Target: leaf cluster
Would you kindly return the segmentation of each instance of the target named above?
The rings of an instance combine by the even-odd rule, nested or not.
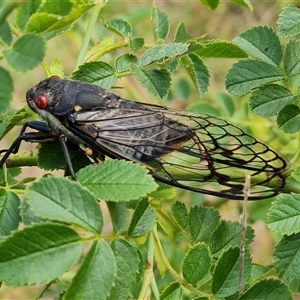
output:
[[[244,257],[244,274],[245,292],[239,296],[241,227],[237,222],[221,220],[218,210],[201,206],[189,207],[181,202],[175,202],[168,213],[161,204],[175,196],[175,189],[162,184],[158,186],[145,168],[130,162],[120,161],[106,161],[98,166],[91,166],[88,158],[77,149],[69,151],[77,174],[77,183],[66,178],[46,176],[39,180],[29,177],[20,180],[16,178],[21,172],[20,166],[36,165],[45,170],[66,169],[62,151],[57,145],[46,144],[31,153],[13,154],[14,168],[4,169],[0,174],[0,234],[5,237],[0,243],[0,280],[9,285],[18,286],[45,283],[41,296],[60,279],[62,286],[62,299],[108,299],[147,298],[150,285],[153,297],[163,299],[180,299],[187,297],[198,299],[221,298],[242,299],[291,298],[291,292],[299,293],[299,223],[298,194],[283,194],[272,205],[267,217],[267,225],[273,231],[284,236],[275,247],[272,266],[253,265],[249,247],[254,238],[253,229],[246,227],[246,251]],[[55,74],[65,77],[63,64],[57,60],[48,65],[43,61],[47,41],[73,28],[75,21],[92,8],[82,48],[70,78],[97,84],[108,89],[114,86],[119,78],[133,75],[154,98],[164,99],[170,91],[173,76],[182,68],[201,96],[207,91],[210,83],[210,71],[204,60],[208,58],[230,58],[239,59],[228,72],[226,79],[226,89],[235,96],[250,95],[250,109],[264,117],[277,116],[277,123],[285,132],[293,133],[299,130],[299,109],[298,105],[300,65],[299,26],[299,10],[292,6],[284,8],[278,20],[278,32],[266,26],[259,26],[246,30],[232,41],[218,40],[206,40],[202,37],[191,37],[183,23],[178,24],[174,37],[170,37],[170,24],[167,14],[153,5],[151,9],[152,44],[139,36],[135,36],[132,24],[122,19],[98,20],[101,6],[95,6],[93,1],[70,0],[61,2],[45,1],[29,1],[16,8],[16,25],[3,20],[0,30],[0,42],[3,47],[2,56],[14,70],[24,72],[42,64],[47,75]],[[4,137],[13,127],[36,117],[30,110],[25,108],[2,117],[0,124],[0,138]],[[12,97],[13,82],[8,71],[0,67],[0,77],[3,88],[0,94],[0,112],[6,112]],[[165,240],[172,245],[171,252],[176,252],[178,239],[186,254],[177,262],[178,270],[169,261]],[[107,36],[90,45],[92,31],[96,25],[106,29]],[[158,290],[154,277],[157,269],[160,278],[172,277],[168,285]],[[112,227],[108,234],[104,227],[103,208],[106,204]],[[219,1],[200,1],[214,10]],[[293,181],[299,182],[298,170],[293,171]],[[234,106],[227,104],[226,109],[233,114]],[[249,7],[249,1],[233,1]],[[109,63],[104,59],[108,54],[114,61]],[[294,36],[285,43],[284,37]],[[21,223],[26,226],[18,230]],[[76,271],[70,271],[76,265]]]

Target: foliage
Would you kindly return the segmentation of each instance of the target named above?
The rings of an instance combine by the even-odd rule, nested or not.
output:
[[[222,220],[217,209],[198,205],[191,207],[177,200],[167,212],[164,200],[174,198],[174,188],[161,184],[157,185],[144,167],[126,161],[106,161],[100,166],[87,166],[85,155],[75,150],[71,154],[73,161],[81,161],[76,183],[67,178],[47,176],[39,180],[30,177],[20,180],[16,178],[22,171],[18,166],[37,165],[45,170],[64,169],[63,152],[55,145],[43,145],[28,156],[14,155],[14,168],[3,168],[0,174],[0,234],[4,237],[0,244],[0,279],[4,284],[15,286],[45,284],[41,296],[46,295],[48,289],[62,289],[62,299],[126,299],[131,297],[145,299],[150,289],[154,299],[182,299],[186,297],[195,299],[226,298],[235,299],[239,298],[241,227],[238,222]],[[129,75],[134,76],[149,93],[158,99],[165,99],[170,91],[172,79],[180,68],[184,70],[201,96],[206,92],[210,83],[210,71],[203,59],[210,58],[232,58],[239,59],[229,70],[226,79],[227,90],[235,96],[249,95],[250,109],[264,117],[277,116],[277,124],[287,133],[299,132],[299,109],[300,43],[297,38],[300,32],[300,11],[294,6],[285,6],[278,20],[278,31],[266,26],[257,26],[244,31],[231,42],[223,40],[206,40],[202,37],[191,37],[183,23],[179,23],[173,40],[169,35],[170,27],[167,14],[152,4],[150,15],[154,42],[150,45],[143,37],[135,36],[131,22],[121,19],[97,20],[102,7],[91,1],[70,0],[61,2],[43,1],[31,1],[19,6],[2,2],[0,42],[3,47],[2,56],[13,70],[24,72],[42,64],[47,75],[64,75],[63,63],[56,60],[48,66],[43,60],[47,41],[73,28],[73,24],[88,10],[89,23],[83,39],[83,45],[70,78],[93,83],[108,89],[114,86],[118,79]],[[270,229],[283,236],[275,248],[272,266],[253,265],[249,248],[254,238],[253,228],[246,227],[243,279],[247,286],[239,299],[281,299],[291,299],[291,294],[299,292],[299,249],[300,243],[298,194],[281,194],[274,202],[268,214],[267,223]],[[0,66],[1,89],[0,98],[0,111],[5,114],[1,119],[0,133],[1,139],[14,127],[36,117],[27,108],[7,113],[13,92],[13,81],[8,71]],[[176,243],[179,239],[186,249],[178,270],[169,261],[163,244],[166,239],[172,244],[171,251],[176,252]],[[89,44],[95,26],[105,27],[108,35],[97,43]],[[98,204],[99,199],[107,205],[112,225],[110,234],[104,232],[103,206]],[[171,276],[167,284],[159,290],[153,274],[155,265],[161,278]],[[4,12],[16,11],[16,21],[14,25],[6,21]],[[200,1],[214,10],[219,1]],[[115,56],[114,63],[104,61],[104,56],[109,53]],[[233,114],[232,97],[225,106],[229,114]],[[296,168],[292,174],[294,182],[299,182],[299,172]],[[249,1],[231,1],[250,8]],[[145,260],[144,247],[147,247],[147,264]],[[68,271],[75,265],[79,266],[74,272]],[[59,288],[59,278],[63,288]]]

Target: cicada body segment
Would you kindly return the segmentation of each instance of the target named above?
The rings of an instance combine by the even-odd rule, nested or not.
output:
[[[29,106],[44,119],[55,135],[64,136],[73,143],[86,146],[95,151],[103,153],[114,159],[126,159],[145,165],[156,179],[174,186],[198,192],[238,200],[244,198],[243,188],[246,175],[251,175],[252,186],[249,199],[254,200],[269,198],[279,193],[285,185],[285,178],[284,171],[287,167],[287,162],[276,151],[244,132],[239,128],[223,120],[211,116],[168,109],[167,107],[146,104],[124,99],[98,86],[71,80],[63,80],[56,77],[51,77],[41,82],[27,92],[27,101]],[[47,97],[47,106],[37,104],[35,100],[40,95]]]

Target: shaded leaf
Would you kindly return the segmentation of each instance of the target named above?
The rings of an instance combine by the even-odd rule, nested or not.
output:
[[[300,9],[294,6],[290,5],[284,8],[279,16],[277,24],[278,26],[278,31],[281,36],[284,37],[296,35],[300,33]]]
[[[115,83],[117,79],[115,74],[115,70],[108,64],[104,62],[92,61],[79,66],[79,69],[72,74],[72,79],[91,83],[98,85],[105,89],[110,89]]]
[[[249,104],[251,109],[255,113],[267,117],[272,116],[278,114],[281,109],[288,104],[292,104],[296,100],[296,96],[295,96],[286,88],[280,85],[274,84],[268,84],[263,86],[262,86],[253,92],[249,100]]]
[[[109,30],[125,38],[132,34],[132,29],[131,24],[124,20],[120,19],[110,19],[112,20],[103,21],[102,24]]]
[[[80,170],[77,174],[77,179],[82,185],[86,187],[98,198],[110,201],[126,201],[142,197],[153,191],[157,188],[157,184],[153,180],[152,176],[148,174],[148,170],[141,166],[128,161],[118,160],[108,161],[99,166],[88,166]]]
[[[182,268],[183,276],[188,283],[195,284],[200,280],[208,273],[211,266],[211,257],[209,249],[204,243],[200,243],[193,246],[189,249],[185,256],[182,264]]]
[[[170,26],[167,15],[162,11],[158,9],[157,8],[155,4],[156,3],[153,3],[151,11],[151,18],[153,35],[155,40],[156,41],[160,39],[164,39],[168,36],[169,32]]]
[[[103,223],[102,212],[95,198],[85,189],[77,183],[66,178],[52,177],[47,177],[33,183],[28,189],[25,196],[32,210],[39,216],[49,219],[63,222],[76,224],[86,229],[95,233],[100,233],[102,229]]]
[[[269,64],[262,61],[248,59],[235,63],[228,72],[226,79],[226,87],[229,92],[237,96],[242,96],[248,93],[253,89],[258,87],[261,85],[272,82],[281,80],[284,78],[282,73],[280,69],[274,66]]]
[[[99,240],[93,244],[84,258],[75,276],[66,291],[64,299],[68,300],[79,299],[107,299],[107,298],[114,283],[114,277],[116,274],[116,264],[114,254],[105,240]]]
[[[295,280],[299,280],[300,274],[300,270],[299,266],[300,262],[300,233],[299,233],[287,236],[284,236],[280,242],[276,245],[274,253],[273,260],[274,264],[277,269],[280,276],[281,277],[288,281]]]
[[[42,37],[36,34],[25,34],[18,39],[13,45],[11,49],[5,50],[3,52],[4,56],[7,60],[10,65],[16,70],[22,72],[32,69],[42,62],[45,54],[45,42]]]
[[[291,105],[286,105],[279,113],[279,114],[277,118],[277,123],[280,129],[281,128],[284,132],[289,133],[294,133],[300,130],[300,111],[299,107],[293,104],[289,104]]]
[[[230,248],[224,252],[222,254],[219,258],[215,267],[212,283],[212,292],[219,297],[226,297],[235,294],[239,290],[240,270],[240,262],[239,247],[233,247],[235,248]],[[249,251],[245,251],[244,268],[244,281],[245,283],[250,275],[251,267],[251,260]]]
[[[70,268],[80,256],[82,249],[82,240],[73,230],[64,225],[48,223],[44,223],[26,227],[22,230],[14,233],[0,242],[0,280],[8,284],[16,286],[36,284],[44,282],[48,282],[60,276]]]
[[[289,77],[294,76],[300,74],[300,41],[298,40],[290,40],[287,45],[285,50],[284,59],[284,68],[286,73]]]
[[[156,217],[155,212],[151,207],[147,200],[148,199],[142,199],[138,204],[133,214],[132,219],[130,223],[128,231],[128,235],[133,238],[135,238],[143,236],[149,232],[152,228],[154,225],[156,221]]]
[[[185,69],[195,85],[200,95],[204,94],[207,90],[209,85],[210,75],[209,70],[200,57],[194,54],[188,54],[190,55],[181,58],[180,60]]]
[[[20,204],[20,200],[18,196],[14,193],[12,192],[1,191],[0,200],[0,235],[3,236],[10,234],[11,231],[17,229],[19,225],[20,220],[21,221],[19,208]]]

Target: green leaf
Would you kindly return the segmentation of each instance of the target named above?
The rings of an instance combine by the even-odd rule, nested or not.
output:
[[[218,211],[213,208],[208,208],[201,206],[196,206],[191,208],[189,215],[189,224],[191,235],[193,239],[194,242],[202,241],[212,234],[219,224],[220,216]]]
[[[129,212],[126,206],[126,203],[122,202],[107,202],[107,204],[109,211],[114,231],[114,232],[121,233],[125,231],[129,224]]]
[[[20,201],[19,197],[14,193],[12,192],[8,192],[4,191],[3,194],[1,190],[0,201],[0,235],[3,236],[10,234],[11,231],[17,229],[21,220],[20,217],[20,210],[19,212]]]
[[[215,268],[212,281],[212,293],[221,298],[229,296],[235,294],[239,290],[240,270],[240,253],[239,247],[230,248],[221,254],[217,262]],[[246,251],[244,258],[244,282],[246,282],[250,275],[251,267],[251,260],[249,251]]]
[[[96,43],[89,48],[86,53],[85,56],[87,59],[87,61],[92,61],[98,59],[104,55],[105,55],[106,51],[111,48],[114,43],[115,43],[115,39],[113,35],[109,35],[111,36],[106,36],[102,38],[102,40],[97,43]]]
[[[117,275],[115,280],[115,284],[112,289],[108,298],[112,300],[118,300],[129,299],[131,295],[131,291],[133,286],[136,281],[136,279],[139,269],[139,258],[136,251],[134,247],[130,245],[127,241],[121,240],[114,240],[111,245],[112,250],[114,254],[116,260],[117,270]]]
[[[72,8],[72,1],[66,0],[65,0],[60,4],[62,5],[58,5],[55,2],[48,0],[41,2],[41,5],[38,10],[40,12],[45,12],[49,14],[54,14],[62,16],[67,15],[69,14]]]
[[[8,22],[6,21],[5,21],[1,24],[0,29],[0,43],[3,45],[10,45],[12,41],[12,32]]]
[[[151,94],[160,99],[163,99],[168,93],[170,89],[171,83],[170,73],[166,69],[158,70],[144,70],[142,69],[138,66],[132,64],[131,69],[135,76],[138,80]]]
[[[190,84],[190,82],[183,78],[180,78],[174,82],[174,90],[175,88],[174,94],[175,98],[183,101],[189,100],[188,99],[192,93],[192,88]]]
[[[223,220],[222,219],[219,225],[213,234],[211,238],[210,245],[211,250],[214,255],[219,254],[224,250],[230,247],[239,246],[241,243],[241,226],[239,222],[235,222]],[[253,241],[254,237],[254,231],[251,227],[247,226],[246,233],[246,243],[247,247]]]
[[[200,0],[203,5],[213,10],[215,10],[218,6],[220,4],[220,0]]]
[[[173,282],[164,288],[165,289],[161,292],[159,300],[181,300],[183,295],[183,292],[179,283],[177,282]]]
[[[57,170],[61,169],[66,170],[65,177],[70,175],[65,156],[61,144],[58,142],[54,142],[56,143],[41,144],[39,149],[37,158],[39,167],[45,170]],[[83,151],[79,151],[79,149],[74,148],[69,148],[68,150],[72,165],[75,172],[87,165],[91,164],[90,160]],[[53,158],[55,155],[55,161]]]
[[[246,52],[236,45],[232,44],[231,42],[220,40],[210,40],[212,41],[207,41],[199,43],[195,43],[191,45],[190,50],[190,51],[194,52],[201,57],[214,58],[247,58],[248,56]]]
[[[154,191],[149,194],[150,197],[157,199],[172,199],[175,197],[176,193],[176,192],[175,188],[167,184],[166,184],[159,182],[155,182],[158,184],[158,188]]]
[[[276,245],[274,253],[273,260],[274,264],[277,269],[280,276],[281,277],[286,280],[289,281],[296,279],[299,280],[300,276],[300,270],[299,266],[300,262],[300,233],[299,233],[287,236],[284,236],[280,242]]]
[[[169,32],[170,26],[167,15],[162,11],[158,9],[157,8],[155,4],[156,3],[153,3],[151,13],[152,28],[153,34],[155,41],[159,40],[160,39],[164,39],[168,36]]]
[[[258,26],[247,30],[242,33],[232,41],[241,48],[247,53],[254,58],[256,58],[270,64],[279,65],[281,60],[282,52],[280,41],[276,33],[273,29],[266,26]]]
[[[283,75],[280,69],[274,66],[264,62],[256,60],[249,59],[247,60],[239,61],[232,66],[227,75],[225,84],[228,91],[233,94],[237,96],[242,96],[248,93],[253,89],[258,87],[261,85],[284,79]]]
[[[17,10],[16,11],[16,24],[19,29],[24,32],[25,30],[26,25],[31,15],[35,10],[36,12],[35,5],[37,3],[29,2],[25,2],[27,3],[23,3],[23,5],[18,6]]]
[[[66,161],[61,144],[58,142],[59,143],[41,144],[41,145],[39,149],[38,156],[38,166],[43,169],[48,171],[49,170],[54,170],[65,169],[66,167]],[[55,156],[55,160],[54,161],[53,156]]]
[[[152,229],[156,222],[156,217],[155,212],[151,207],[147,199],[142,199],[138,204],[133,214],[131,222],[129,226],[128,232],[128,236],[132,238],[135,238],[143,236],[149,232]]]
[[[120,73],[130,71],[131,67],[131,64],[137,64],[138,60],[136,56],[127,53],[127,54],[122,55],[117,58],[115,62],[115,67],[117,72]]]
[[[199,281],[204,278],[204,277],[209,271],[211,267],[211,257],[209,249],[204,243],[199,243],[190,248],[186,254],[183,261],[182,268],[183,276],[188,283],[195,284]]]
[[[94,197],[84,188],[77,183],[66,178],[54,177],[41,178],[38,182],[33,183],[28,189],[25,196],[32,210],[39,216],[53,220],[67,223],[76,224],[84,228],[89,231],[96,233],[100,233],[103,226],[103,221],[101,209]]]
[[[300,33],[300,9],[295,6],[290,5],[284,8],[279,16],[277,24],[278,26],[278,30],[279,34],[283,37],[286,37],[296,35]]]
[[[42,37],[35,34],[25,34],[16,41],[13,45],[11,49],[2,51],[4,56],[8,62],[16,71],[23,72],[32,69],[42,62],[45,54],[45,42]]]
[[[75,276],[66,291],[64,298],[65,300],[84,299],[107,299],[108,296],[114,284],[114,276],[116,276],[116,264],[114,254],[105,240],[99,240],[93,244],[84,258]]]
[[[286,74],[290,77],[300,74],[300,41],[292,39],[288,43],[286,47],[283,62],[284,60],[284,67]]]
[[[31,225],[34,223],[39,223],[47,221],[43,219],[35,214],[34,213],[30,207],[26,199],[23,199],[23,201],[21,201],[20,208],[20,214],[22,218],[22,223],[23,221],[24,225]]]
[[[290,104],[291,105],[286,105],[279,113],[278,117],[277,118],[277,123],[280,129],[281,128],[284,132],[289,133],[294,133],[300,130],[300,110],[298,106]]]
[[[300,182],[300,169],[298,166],[291,174],[292,178],[293,178],[297,181]]]
[[[232,117],[235,111],[235,101],[228,93],[222,92],[218,92],[215,97],[216,97],[215,99],[218,104],[222,109],[222,111],[226,112],[228,116]]]
[[[53,14],[49,14],[46,12],[42,12],[40,13],[35,13],[31,15],[26,25],[26,32],[41,33],[46,31],[59,21],[61,17],[61,16]]]
[[[253,10],[252,4],[251,4],[250,0],[229,0],[232,2],[242,7],[246,7],[247,8],[251,11]]]
[[[289,194],[282,194],[273,202],[271,207],[267,215],[267,224],[270,229],[283,235],[285,234],[290,235],[296,233],[300,231],[300,209],[299,205],[300,195],[293,193]]]
[[[177,43],[184,43],[192,39],[192,36],[188,33],[184,24],[185,23],[180,22],[178,27],[176,31],[174,42]]]
[[[50,66],[50,70],[52,75],[56,75],[60,77],[60,78],[64,78],[65,77],[64,74],[64,68],[62,63],[56,58],[51,64]]]
[[[132,31],[132,29],[131,24],[124,20],[120,19],[114,19],[110,20],[104,21],[101,23],[109,30],[125,38],[126,38],[131,35]]]
[[[5,69],[0,66],[0,80],[1,84],[0,95],[0,113],[2,113],[6,111],[7,110],[12,99],[13,90],[14,88],[12,79],[10,75]]]
[[[0,242],[0,280],[9,285],[19,286],[24,285],[38,284],[44,282],[48,282],[60,276],[69,269],[76,262],[80,255],[82,250],[82,240],[73,230],[66,226],[61,224],[45,223],[26,227],[22,230],[14,233]]]
[[[144,47],[145,43],[145,42],[144,38],[140,38],[142,37],[138,38],[132,39],[130,41],[130,47],[133,52],[136,52],[140,50]]]
[[[28,21],[26,25],[26,32],[34,32],[38,33],[45,32],[54,32],[65,28],[70,26],[73,22],[84,14],[88,10],[94,6],[94,1],[90,0],[82,1],[64,1],[64,6],[62,3],[49,0],[42,3],[38,10],[32,13],[31,14]],[[72,6],[69,5],[72,4]]]
[[[180,59],[181,64],[183,65],[196,87],[200,95],[203,95],[207,90],[209,85],[210,75],[209,71],[207,67],[204,63],[202,59],[198,56],[194,54],[190,54]]]
[[[172,205],[172,209],[171,207],[173,217],[182,229],[185,229],[188,225],[188,212],[186,207],[184,203],[182,202],[177,201]]]
[[[168,58],[174,58],[181,55],[185,54],[188,50],[189,48],[189,44],[187,43],[171,43],[169,44],[165,44],[157,45],[144,52],[142,56],[140,57],[139,62],[140,66],[142,67],[150,64],[157,61]]]
[[[89,189],[98,198],[110,201],[126,201],[141,198],[157,188],[157,184],[153,180],[152,176],[148,174],[148,170],[141,166],[128,161],[118,160],[113,161],[107,161],[99,166],[88,166],[80,170],[77,174],[77,179],[81,184]]]
[[[252,111],[257,114],[261,115],[265,117],[269,117],[278,114],[281,109],[288,104],[292,104],[296,100],[296,96],[295,96],[286,88],[280,85],[274,84],[268,84],[258,88],[258,89],[254,91],[249,99],[249,105]]]
[[[27,108],[23,108],[21,109],[13,114],[13,115],[4,115],[0,121],[0,139],[1,139],[12,129],[17,125],[19,125],[28,120],[32,119],[34,118],[31,118],[33,114],[31,114]],[[0,94],[1,96],[1,91]],[[1,70],[1,66],[0,69]]]
[[[271,299],[274,300],[291,300],[293,299],[290,294],[287,287],[284,283],[279,280],[273,279],[266,279],[258,282],[247,290],[239,299],[240,300],[254,300],[252,299],[261,300]]]
[[[115,74],[115,70],[108,64],[104,62],[92,61],[79,66],[79,69],[72,74],[72,79],[86,82],[95,84],[100,86],[105,89],[110,89],[115,83],[117,79],[117,78]]]

